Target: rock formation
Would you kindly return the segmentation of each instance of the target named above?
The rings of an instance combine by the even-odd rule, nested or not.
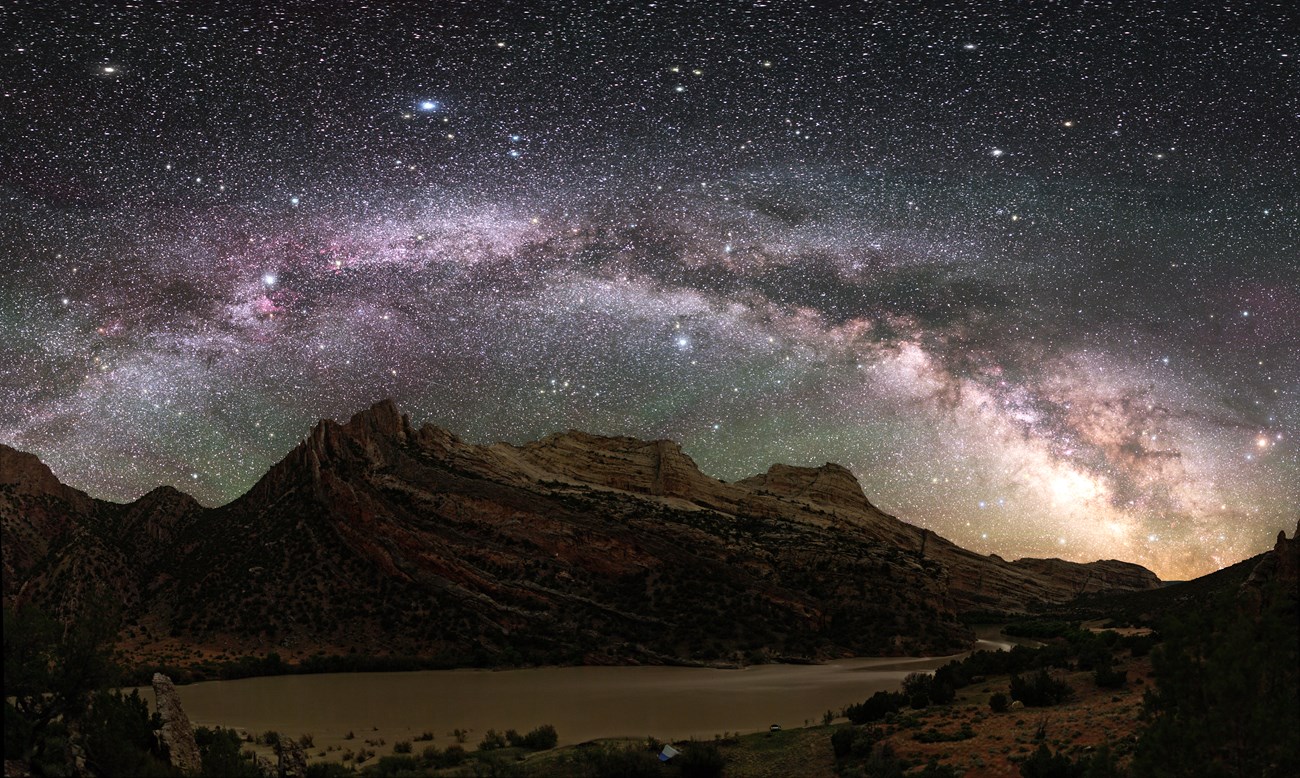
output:
[[[152,679],[152,685],[156,698],[156,706],[162,720],[161,738],[169,753],[171,764],[183,772],[189,774],[196,774],[202,769],[202,765],[199,751],[192,726],[182,707],[180,699],[170,678],[162,673],[155,673]]]
[[[387,400],[340,423],[323,420],[246,494],[221,508],[205,509],[177,491],[161,487],[127,506],[102,503],[62,485],[33,457],[0,448],[15,469],[17,487],[5,490],[6,591],[64,610],[91,587],[115,591],[139,626],[138,649],[147,655],[160,635],[247,652],[409,654],[439,657],[447,663],[592,662],[708,662],[954,651],[967,646],[972,633],[956,618],[960,611],[1024,612],[1098,591],[1142,590],[1160,583],[1149,570],[1120,562],[1014,561],[980,555],[879,511],[846,468],[775,465],[766,472],[731,484],[709,477],[673,441],[596,436],[574,430],[522,445],[473,445],[436,426],[416,427]],[[13,495],[36,494],[67,511],[35,513],[64,536],[56,556],[19,517]],[[9,537],[23,541],[14,562],[11,587]]]
[[[286,736],[282,736],[276,746],[277,762],[276,775],[280,778],[306,778],[308,761],[304,752],[298,743]]]
[[[1284,531],[1279,531],[1274,548],[1265,553],[1238,590],[1237,599],[1240,607],[1247,612],[1256,615],[1272,602],[1271,598],[1279,596],[1300,599],[1300,522],[1298,522],[1296,532],[1291,539],[1287,538]]]

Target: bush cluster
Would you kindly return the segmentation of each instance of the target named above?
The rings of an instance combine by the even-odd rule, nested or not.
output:
[[[862,703],[852,704],[844,708],[844,715],[854,724],[859,725],[883,719],[887,714],[897,712],[907,705],[909,700],[906,694],[881,691],[874,694]]]
[[[1064,681],[1054,677],[1045,669],[1041,669],[1026,678],[1013,674],[1010,679],[1010,695],[1012,699],[1021,701],[1026,707],[1045,707],[1057,704],[1070,698],[1073,694],[1073,689]]]

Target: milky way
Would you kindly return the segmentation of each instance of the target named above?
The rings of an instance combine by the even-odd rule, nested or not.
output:
[[[983,553],[1137,560],[1169,579],[1202,574],[1264,549],[1300,506],[1300,246],[1298,25],[1286,2],[1189,9],[1178,3],[964,3],[943,11],[879,2],[839,12],[793,4],[56,3],[8,4],[3,13],[3,150],[0,154],[0,441],[38,454],[66,481],[104,499],[127,500],[167,482],[216,505],[241,494],[321,417],[343,418],[381,397],[475,442],[527,440],[567,428],[678,440],[708,474],[735,480],[780,462],[848,465],[880,507]]]

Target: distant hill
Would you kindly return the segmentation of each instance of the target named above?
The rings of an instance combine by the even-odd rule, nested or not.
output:
[[[1203,608],[1226,599],[1247,599],[1252,588],[1262,586],[1264,581],[1278,578],[1275,570],[1280,560],[1295,557],[1294,540],[1287,541],[1284,534],[1279,536],[1278,547],[1193,580],[1169,583],[1154,589],[1139,591],[1122,591],[1088,594],[1062,608],[1049,609],[1055,615],[1076,620],[1106,618],[1118,625],[1134,625],[1157,626],[1162,619]],[[1282,583],[1294,589],[1294,561],[1290,566],[1282,565]]]
[[[62,484],[35,457],[0,445],[0,491],[6,604],[31,601],[64,616],[82,606],[92,589],[112,592],[129,620],[124,643],[142,659],[195,648],[231,654],[274,650],[298,658],[314,652],[421,655],[453,664],[708,662],[947,652],[966,648],[973,636],[957,617],[963,611],[1031,612],[1072,601],[1081,594],[1157,589],[1157,576],[1140,566],[1114,561],[1088,563],[981,556],[877,510],[846,468],[773,466],[768,472],[731,484],[707,477],[674,442],[603,437],[572,431],[522,445],[472,445],[435,426],[416,428],[387,400],[357,414],[346,425],[324,420],[247,493],[225,506],[209,510],[173,488],[161,488],[126,506],[102,502]]]

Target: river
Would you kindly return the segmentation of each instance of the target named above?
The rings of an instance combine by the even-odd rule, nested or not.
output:
[[[907,673],[934,670],[954,657],[936,658],[863,658],[833,661],[817,665],[762,665],[739,669],[660,667],[561,667],[495,671],[465,670],[299,675],[206,682],[177,687],[185,709],[195,725],[232,727],[256,734],[272,729],[294,737],[310,732],[314,740],[313,754],[331,745],[354,749],[367,740],[410,740],[424,732],[434,733],[434,745],[445,746],[454,742],[453,729],[469,730],[468,748],[474,747],[487,729],[526,731],[545,723],[556,727],[561,744],[611,737],[706,738],[725,732],[753,732],[778,724],[788,727],[820,721],[823,712],[864,700],[876,691],[897,689]],[[1006,640],[990,634],[976,647],[986,649],[1006,649]]]

